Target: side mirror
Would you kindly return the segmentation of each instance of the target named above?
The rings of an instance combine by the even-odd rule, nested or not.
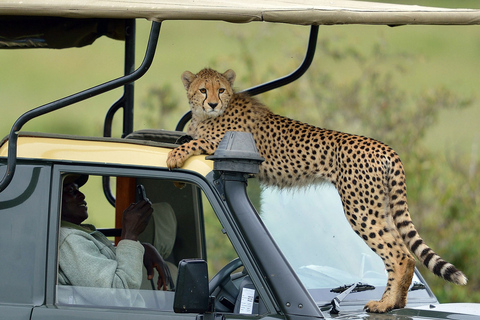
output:
[[[174,300],[174,311],[177,313],[203,313],[208,312],[209,304],[208,270],[206,261],[197,259],[188,259],[180,261],[178,268],[178,272],[176,288]]]

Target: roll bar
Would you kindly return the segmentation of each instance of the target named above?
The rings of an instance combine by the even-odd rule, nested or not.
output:
[[[117,111],[121,108],[123,108],[123,129],[122,138],[133,132],[133,124],[134,116],[133,112],[134,108],[134,83],[132,82],[124,85],[124,92],[121,98],[116,101],[108,110],[104,122],[104,130],[103,137],[112,137],[112,125],[113,119]],[[125,55],[124,74],[126,75],[134,72],[135,68],[136,27],[135,20],[131,20],[131,22],[125,26]],[[116,203],[116,199],[111,190],[110,177],[106,176],[102,176],[102,189],[107,200],[114,208]]]
[[[318,34],[319,25],[312,25],[310,32],[307,49],[304,59],[301,65],[293,72],[288,75],[266,83],[258,85],[254,87],[241,91],[250,95],[253,96],[284,86],[298,79],[307,71],[311,64],[313,60],[315,52]],[[186,123],[192,118],[191,111],[184,114],[178,123],[175,130],[178,131],[183,131]]]
[[[124,91],[122,97],[113,104],[107,112],[104,122],[104,137],[112,137],[112,124],[115,113],[121,108],[123,108],[123,129],[122,138],[133,132],[133,119],[134,97],[134,83],[131,82],[124,85]],[[135,20],[128,20],[125,30],[126,33],[125,38],[125,56],[124,73],[125,75],[132,74],[135,70],[136,25]]]
[[[19,117],[13,125],[9,134],[8,141],[7,169],[0,183],[0,193],[8,186],[12,179],[15,171],[17,160],[17,142],[19,131],[29,121],[37,117],[98,95],[119,87],[124,86],[124,92],[121,98],[114,103],[107,112],[104,123],[104,137],[111,137],[113,117],[119,109],[123,107],[123,129],[122,138],[133,131],[133,118],[134,82],[144,75],[152,64],[158,41],[161,26],[160,22],[153,22],[151,28],[150,35],[142,64],[135,71],[135,20],[127,20],[126,27],[125,60],[125,76],[107,82],[83,91],[49,103],[28,111]],[[315,52],[318,33],[318,26],[313,25],[311,29],[306,54],[302,64],[293,72],[286,76],[242,91],[254,96],[293,82],[303,75],[312,63]],[[113,204],[115,200],[110,191],[108,179],[103,179],[103,188],[108,201]],[[176,127],[176,131],[182,131],[185,125],[191,118],[190,110],[180,120]]]
[[[19,132],[24,125],[29,121],[37,117],[87,99],[98,95],[119,87],[124,86],[137,80],[144,75],[152,64],[156,49],[161,25],[159,22],[153,22],[151,28],[150,34],[144,59],[141,65],[135,71],[124,76],[104,83],[83,91],[41,106],[26,112],[17,119],[11,129],[8,140],[8,146],[7,169],[0,183],[0,193],[8,186],[12,179],[16,168],[17,158],[17,141]],[[128,107],[123,108],[129,112]]]

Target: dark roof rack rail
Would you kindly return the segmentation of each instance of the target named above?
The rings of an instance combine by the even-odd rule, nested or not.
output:
[[[112,124],[115,113],[121,108],[123,108],[123,129],[122,138],[133,132],[133,119],[134,97],[134,83],[131,82],[124,85],[124,92],[121,98],[116,101],[110,108],[107,113],[104,122],[104,137],[112,137]],[[128,20],[128,21],[125,27],[125,52],[124,75],[132,74],[135,70],[135,53],[136,31],[136,25],[135,20]]]
[[[135,81],[144,75],[150,67],[154,57],[160,31],[161,23],[157,22],[153,22],[144,59],[141,65],[132,73],[69,96],[44,105],[28,111],[18,118],[12,127],[9,136],[7,167],[4,176],[0,182],[0,193],[8,186],[12,179],[15,171],[17,159],[17,142],[18,134],[24,124],[34,118],[84,100]]]
[[[103,133],[104,137],[112,137],[112,125],[115,114],[121,107],[123,110],[123,129],[122,138],[133,132],[134,104],[134,82],[125,84],[124,89],[124,94],[108,109],[104,122],[104,131]],[[136,25],[135,20],[129,20],[132,21],[125,26],[125,54],[124,74],[126,75],[134,72],[135,68],[135,53],[136,31]],[[106,176],[102,176],[102,187],[105,197],[112,206],[115,207],[115,197],[111,190],[110,177]]]

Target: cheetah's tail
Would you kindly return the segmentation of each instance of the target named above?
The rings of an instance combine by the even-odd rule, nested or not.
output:
[[[444,260],[430,248],[420,236],[415,228],[408,212],[408,209],[405,202],[404,210],[401,215],[394,214],[394,220],[397,227],[403,240],[418,259],[422,263],[432,272],[438,276],[448,281],[461,285],[467,284],[467,277],[452,264]],[[398,213],[400,212],[396,208],[394,212]]]
[[[390,190],[391,194],[395,194],[392,209],[395,224],[403,240],[419,260],[423,264],[432,272],[436,275],[448,281],[461,285],[466,285],[467,281],[467,277],[452,264],[444,260],[429,247],[420,236],[413,223],[410,217],[406,199],[406,190],[404,189],[400,192],[399,188],[391,188],[394,190]]]
[[[433,251],[424,241],[418,234],[418,232],[414,230],[410,230],[405,239],[409,239],[407,242],[410,249],[425,266],[432,272],[436,275],[446,280],[454,283],[460,285],[466,285],[467,281],[467,277],[459,270],[452,264],[446,261]],[[413,235],[414,231],[416,235],[410,239],[409,235]]]

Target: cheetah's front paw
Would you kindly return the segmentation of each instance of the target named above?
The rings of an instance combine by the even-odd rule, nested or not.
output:
[[[166,163],[169,169],[178,168],[182,167],[187,157],[184,153],[177,149],[174,149],[169,152]]]
[[[374,313],[385,313],[393,309],[394,305],[385,301],[379,300],[381,301],[370,301],[364,306],[364,310],[367,312]]]

